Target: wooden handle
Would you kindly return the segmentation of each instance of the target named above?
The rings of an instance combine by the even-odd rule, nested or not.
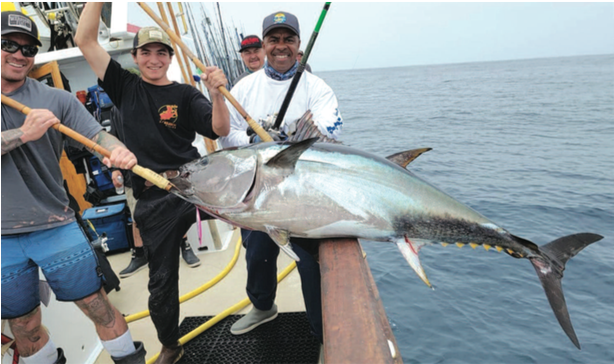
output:
[[[110,158],[111,152],[93,141],[73,130],[59,123],[52,126],[53,128],[75,140],[105,157]],[[160,175],[149,169],[136,165],[131,170],[136,174],[149,181],[160,188],[168,191],[173,187],[172,183]],[[27,115],[31,110],[30,108],[7,96],[1,94],[1,102]]]
[[[170,28],[160,17],[158,17],[148,5],[142,2],[138,2],[139,6],[155,21],[184,52],[201,71],[205,72],[206,67]],[[256,122],[252,119],[242,107],[224,86],[220,86],[218,89],[221,94],[232,104],[258,136],[265,142],[273,141],[272,137]]]

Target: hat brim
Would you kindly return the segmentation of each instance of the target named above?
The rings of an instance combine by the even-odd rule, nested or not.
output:
[[[273,30],[279,28],[285,28],[290,30],[294,33],[300,38],[300,35],[294,27],[284,24],[273,24],[263,32],[263,39],[269,33]]]
[[[239,50],[238,52],[241,53],[246,50],[250,48],[254,48],[258,49],[262,48],[262,46],[254,45],[250,45],[246,46]]]
[[[173,53],[175,53],[175,52],[172,46],[169,45],[162,42],[156,41],[149,41],[151,42],[146,42],[133,48],[135,49],[139,49],[147,45],[152,44],[160,44],[166,47]]]
[[[42,47],[42,44],[39,39],[36,38],[32,36],[29,32],[16,29],[7,29],[3,31],[2,30],[1,35],[5,35],[15,33],[19,33],[27,35],[34,40],[37,46]]]

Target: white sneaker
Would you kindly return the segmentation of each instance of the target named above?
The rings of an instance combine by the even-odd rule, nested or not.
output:
[[[253,306],[252,310],[243,317],[233,324],[230,330],[231,334],[236,335],[240,335],[248,332],[254,329],[260,325],[273,320],[278,316],[278,313],[276,304],[274,304],[270,310],[264,311],[258,309]]]

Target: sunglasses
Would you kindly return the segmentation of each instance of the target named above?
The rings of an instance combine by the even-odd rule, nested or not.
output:
[[[11,40],[5,39],[1,39],[1,50],[12,54],[16,53],[20,49],[24,57],[30,58],[35,56],[38,52],[38,47],[34,45],[21,45]]]

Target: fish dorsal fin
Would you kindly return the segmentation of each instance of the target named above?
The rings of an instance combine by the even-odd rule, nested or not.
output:
[[[325,135],[320,131],[318,127],[312,119],[313,115],[309,109],[295,124],[292,128],[292,130],[285,130],[289,136],[287,141],[294,142],[305,140],[311,138],[318,138],[318,142],[324,142],[329,143],[340,144],[342,143]]]
[[[391,155],[386,158],[392,162],[404,168],[419,156],[425,152],[432,150],[432,148],[421,148],[419,149],[415,149],[402,152]]]
[[[319,139],[317,138],[311,138],[291,145],[287,148],[279,152],[266,163],[266,167],[275,168],[289,169],[294,170],[296,164],[301,155]]]

